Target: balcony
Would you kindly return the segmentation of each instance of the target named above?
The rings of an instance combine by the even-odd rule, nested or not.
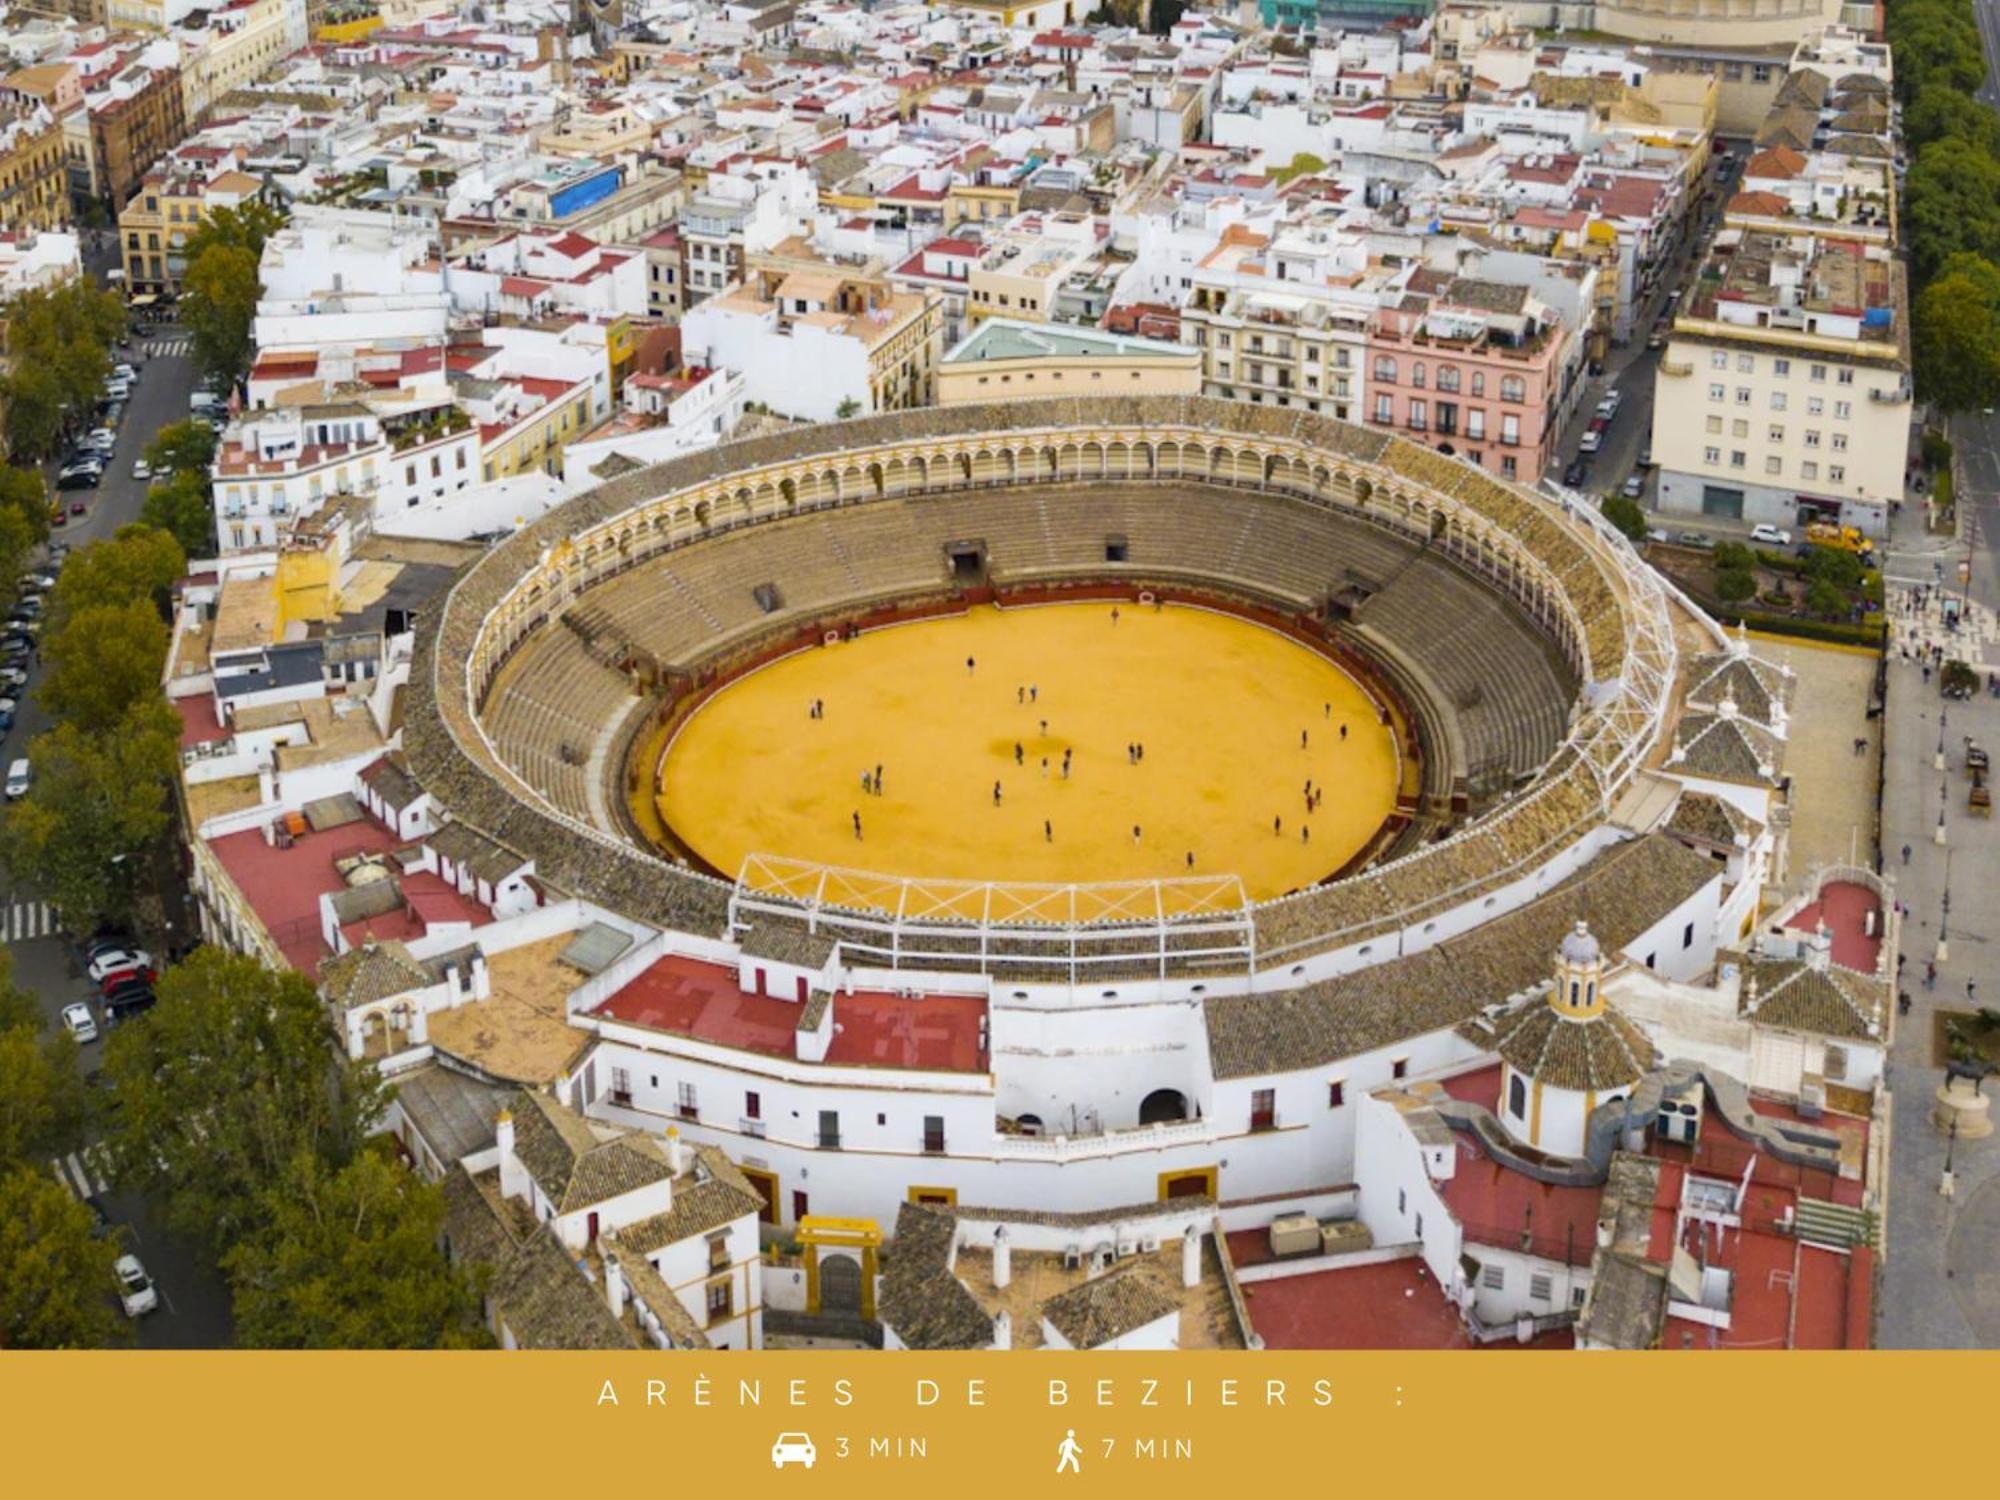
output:
[[[1253,1110],[1250,1115],[1249,1128],[1252,1133],[1274,1131],[1277,1127],[1275,1110]]]
[[[841,1137],[839,1131],[822,1128],[817,1134],[817,1145],[819,1149],[830,1150],[841,1150]]]
[[[683,1102],[677,1106],[676,1115],[680,1120],[698,1123],[700,1118],[698,1107],[694,1102]]]
[[[757,1139],[766,1139],[767,1127],[766,1121],[759,1118],[741,1117],[738,1124],[739,1132],[746,1136]]]
[[[1691,362],[1662,359],[1659,363],[1658,370],[1660,375],[1672,378],[1684,378],[1693,374],[1693,366]]]
[[[1912,390],[1909,382],[1906,380],[1891,388],[1869,388],[1869,401],[1886,405],[1896,405],[1908,403],[1912,398]]]
[[[928,1155],[943,1155],[946,1151],[945,1135],[942,1130],[936,1131],[925,1130],[923,1138],[923,1152]]]

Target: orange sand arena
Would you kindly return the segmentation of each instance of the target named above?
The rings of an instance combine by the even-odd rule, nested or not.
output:
[[[1393,809],[1402,768],[1393,735],[1365,690],[1332,662],[1280,634],[1232,616],[1195,608],[1128,605],[1089,604],[992,609],[865,632],[858,640],[790,655],[728,685],[694,712],[667,746],[659,810],[678,838],[727,876],[753,852],[919,878],[1029,882],[1092,882],[1187,875],[1235,874],[1257,900],[1324,879],[1364,848]],[[1306,816],[1306,781],[1328,788],[1316,811]],[[864,793],[861,778],[881,765],[883,794]],[[1068,780],[1060,772],[1065,749],[1074,756]],[[1145,752],[1135,766],[1126,747],[1136,742]]]

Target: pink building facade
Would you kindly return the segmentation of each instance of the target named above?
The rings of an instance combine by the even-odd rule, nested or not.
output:
[[[1526,288],[1464,278],[1435,278],[1419,273],[1396,305],[1378,310],[1368,331],[1365,421],[1479,466],[1499,478],[1534,484],[1548,467],[1573,388],[1581,376],[1580,348],[1573,332]]]

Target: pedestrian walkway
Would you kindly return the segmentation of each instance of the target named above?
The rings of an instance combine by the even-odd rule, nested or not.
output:
[[[148,355],[155,357],[179,357],[188,355],[191,351],[192,340],[185,336],[163,339],[156,339],[147,344]]]
[[[4,930],[0,930],[0,939],[10,943],[53,937],[59,933],[59,917],[55,909],[47,903],[30,901],[26,902],[17,901],[9,904],[0,922],[4,922]]]
[[[81,1200],[101,1195],[109,1190],[110,1179],[108,1155],[102,1145],[87,1145],[76,1152],[51,1159],[51,1165],[58,1181]]]

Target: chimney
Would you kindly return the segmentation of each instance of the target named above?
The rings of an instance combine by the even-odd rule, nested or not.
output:
[[[503,1198],[527,1198],[529,1194],[527,1174],[515,1153],[515,1131],[511,1111],[503,1110],[496,1119],[496,1137],[500,1166],[500,1185]]]
[[[1720,719],[1726,722],[1732,721],[1737,717],[1738,706],[1733,696],[1725,696],[1718,705],[1717,713]]]
[[[614,1318],[622,1319],[627,1300],[627,1285],[619,1262],[616,1256],[607,1252],[604,1256],[605,1294],[608,1307]]]
[[[669,1126],[667,1133],[667,1150],[670,1170],[677,1178],[684,1170],[684,1152],[677,1126]]]
[[[1003,1226],[996,1228],[994,1237],[992,1278],[995,1289],[1005,1289],[1011,1282],[1011,1253],[1006,1231]]]
[[[993,1348],[997,1350],[1011,1350],[1011,1317],[1004,1308],[995,1315],[993,1322]]]
[[[1190,1226],[1184,1234],[1182,1248],[1182,1280],[1184,1288],[1192,1288],[1199,1284],[1201,1260],[1200,1237],[1194,1226]]]

